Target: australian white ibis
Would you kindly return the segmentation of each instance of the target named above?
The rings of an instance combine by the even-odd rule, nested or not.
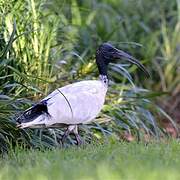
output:
[[[99,80],[87,80],[78,82],[71,84],[65,86],[55,90],[42,100],[35,105],[25,111],[17,120],[19,128],[23,128],[52,127],[66,125],[67,129],[64,134],[62,138],[63,143],[71,131],[74,133],[76,138],[77,144],[81,144],[81,139],[78,133],[78,125],[87,123],[92,122],[101,110],[103,106],[105,99],[106,94],[108,87],[108,81],[107,70],[108,64],[114,60],[123,58],[136,65],[140,68],[148,75],[148,73],[144,66],[137,60],[130,55],[114,47],[108,43],[104,43],[100,45],[96,53],[96,62],[99,72]]]

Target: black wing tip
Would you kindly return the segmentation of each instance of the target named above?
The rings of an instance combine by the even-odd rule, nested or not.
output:
[[[16,125],[17,124],[23,123],[22,122],[24,118],[24,112],[22,112],[18,114],[15,118]]]
[[[48,111],[47,105],[47,101],[41,101],[41,102],[34,105],[30,108],[21,113],[16,119],[16,123],[19,124],[28,122],[32,121],[39,116],[45,113],[45,114],[50,115]]]

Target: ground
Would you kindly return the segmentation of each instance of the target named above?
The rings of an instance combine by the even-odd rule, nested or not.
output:
[[[165,179],[173,180],[180,179],[180,142],[172,140],[167,142],[154,142],[149,144],[139,143],[128,143],[122,142],[97,145],[88,145],[84,147],[72,147],[65,149],[58,149],[42,151],[36,150],[17,150],[2,158],[0,162],[0,179],[19,179],[26,180],[30,179],[37,180],[55,179],[86,180],[91,180],[95,179],[100,180],[121,180],[119,179],[127,180],[150,180],[159,179],[167,180]]]

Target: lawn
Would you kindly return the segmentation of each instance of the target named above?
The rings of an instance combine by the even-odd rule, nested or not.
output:
[[[101,180],[112,179],[129,179],[136,180],[170,179],[168,180],[180,179],[180,158],[179,154],[180,150],[180,142],[176,141],[162,143],[156,142],[146,145],[143,143],[127,143],[123,142],[99,145],[88,145],[84,147],[74,147],[66,149],[57,149],[45,151],[32,150],[28,151],[23,150],[19,150],[6,156],[1,159],[0,179],[20,179],[24,180],[33,179],[43,180],[50,179],[72,179],[84,180],[97,179]]]

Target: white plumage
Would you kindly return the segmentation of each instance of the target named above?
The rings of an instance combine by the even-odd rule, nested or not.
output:
[[[105,100],[105,96],[107,91],[107,84],[100,80],[91,80],[87,81],[83,81],[71,84],[58,89],[54,91],[41,101],[47,100],[47,106],[48,112],[50,115],[49,117],[45,114],[40,115],[39,117],[34,120],[30,122],[25,123],[21,123],[21,128],[29,127],[42,124],[46,126],[46,127],[50,126],[54,124],[68,124],[66,125],[84,124],[90,122],[91,120],[95,118],[102,108],[103,105]]]

